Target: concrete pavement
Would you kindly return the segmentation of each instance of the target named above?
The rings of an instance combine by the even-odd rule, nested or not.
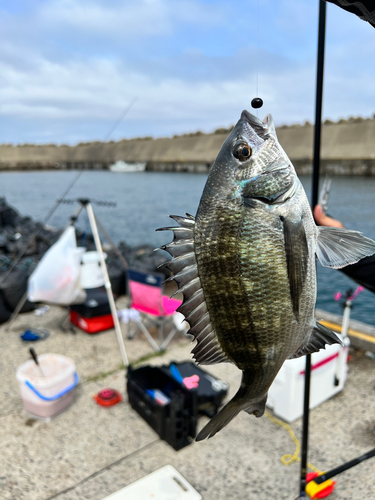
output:
[[[100,500],[166,464],[172,464],[206,500],[294,499],[298,492],[300,465],[296,462],[289,466],[282,465],[280,458],[287,453],[294,453],[295,445],[286,430],[265,417],[257,419],[242,412],[236,419],[209,441],[191,444],[177,452],[164,442],[129,405],[125,389],[125,371],[122,367],[114,329],[91,336],[79,330],[75,334],[62,332],[56,325],[65,313],[62,308],[53,307],[41,318],[30,313],[19,315],[10,333],[5,332],[5,325],[0,326],[1,350],[0,444],[1,448],[0,499],[13,500]],[[346,385],[342,392],[311,411],[309,461],[321,470],[328,470],[375,447],[375,360],[365,357],[363,351],[353,350]],[[24,412],[15,375],[17,367],[28,359],[30,345],[40,354],[49,352],[63,354],[74,359],[80,379],[73,406],[47,423],[32,419]],[[331,500],[375,499],[375,459],[370,459],[335,478],[338,482]],[[175,337],[164,354],[147,360],[143,364],[160,365],[190,359],[191,341],[181,334]],[[232,365],[222,364],[204,368],[230,384],[229,397],[236,392],[240,381],[240,372]],[[103,387],[117,388],[124,396],[123,402],[111,408],[101,408],[91,397]],[[131,341],[125,341],[129,358],[132,363],[152,353],[151,345],[140,335]],[[51,334],[47,340],[24,344],[19,335],[27,328],[48,328]],[[301,418],[290,425],[299,439],[301,435]],[[200,417],[198,430],[206,423],[207,417]]]

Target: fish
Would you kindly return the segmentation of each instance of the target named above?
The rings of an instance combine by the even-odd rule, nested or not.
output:
[[[239,120],[223,144],[210,170],[195,217],[189,214],[182,216],[171,215],[175,225],[158,229],[173,231],[173,241],[160,247],[172,256],[164,265],[172,273],[168,279],[176,282],[184,300],[177,310],[183,314],[190,327],[188,334],[192,335],[196,344],[191,352],[195,361],[204,366],[230,361],[242,372],[240,387],[235,395],[208,423],[196,436],[197,441],[213,436],[226,425],[242,410],[259,418],[264,414],[268,390],[285,360],[317,352],[328,344],[343,344],[336,334],[318,322],[314,316],[316,297],[316,257],[323,266],[338,269],[375,253],[375,242],[356,231],[338,228],[316,226],[306,194],[293,166],[278,140],[272,116],[268,114],[263,121],[244,109]]]

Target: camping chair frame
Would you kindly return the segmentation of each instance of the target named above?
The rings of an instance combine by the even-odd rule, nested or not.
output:
[[[133,269],[128,269],[128,290],[130,299],[129,304],[129,320],[127,324],[127,339],[133,339],[139,330],[143,332],[145,336],[155,351],[159,352],[165,349],[179,329],[174,326],[164,340],[164,326],[167,320],[172,318],[172,316],[182,301],[175,299],[169,299],[164,293],[163,281],[165,277],[162,273],[144,272]],[[158,336],[159,346],[148,331],[149,326],[157,326],[158,330]],[[134,309],[140,313],[137,318],[131,316],[130,309]],[[136,323],[132,327],[132,323]]]

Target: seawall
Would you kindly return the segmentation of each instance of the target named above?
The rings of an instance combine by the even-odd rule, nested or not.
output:
[[[47,169],[108,169],[111,164],[119,160],[130,162],[146,162],[146,169],[154,171],[180,171],[207,172],[228,134],[228,130],[220,133],[206,134],[199,133],[171,138],[121,140],[104,143],[99,142],[83,143],[75,146],[59,145],[0,145],[0,169],[9,171]],[[375,119],[353,119],[332,123],[325,123],[322,128],[321,167],[322,173],[328,172],[334,175],[358,175],[375,176]],[[279,141],[300,174],[311,173],[312,169],[313,136],[314,127],[308,123],[302,126],[278,127],[277,132]]]

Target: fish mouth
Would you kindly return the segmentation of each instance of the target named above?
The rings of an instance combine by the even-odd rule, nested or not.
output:
[[[267,139],[271,133],[269,124],[273,123],[272,116],[268,113],[262,122],[258,117],[257,117],[246,110],[242,110],[241,117],[240,119],[249,124],[258,136],[263,139]]]

